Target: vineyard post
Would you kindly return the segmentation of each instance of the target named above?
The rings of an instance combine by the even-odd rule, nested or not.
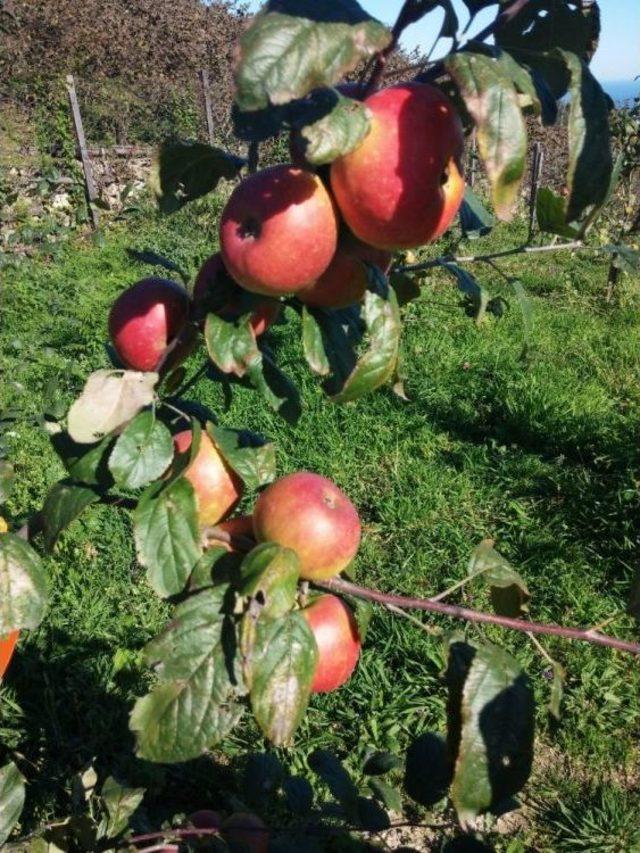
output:
[[[93,176],[93,172],[86,141],[73,75],[69,74],[66,78],[66,82],[73,122],[74,130],[83,170],[85,185],[85,191],[89,216],[94,230],[99,224],[99,213],[94,207],[94,203],[98,196],[97,187]]]
[[[211,102],[208,70],[203,68],[199,72],[198,74],[203,96],[207,126],[209,144],[213,146],[215,144],[214,135],[214,127],[212,107]]]

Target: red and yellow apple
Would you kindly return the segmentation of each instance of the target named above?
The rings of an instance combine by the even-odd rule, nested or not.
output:
[[[361,642],[356,621],[353,613],[346,603],[335,595],[323,595],[301,611],[312,631],[318,648],[318,661],[311,687],[312,693],[329,692],[340,687],[349,679],[355,668],[359,658],[361,647]]]
[[[222,258],[229,273],[236,282],[251,292],[276,297],[294,293],[311,284],[326,270],[335,252],[337,241],[337,219],[332,199],[319,177],[309,171],[285,164],[263,170],[242,181],[233,192],[222,214],[220,225],[220,242]]]
[[[19,630],[15,630],[0,638],[0,680],[3,677],[13,656],[19,635]]]
[[[354,234],[368,244],[387,250],[416,247],[431,242],[447,230],[458,210],[464,194],[464,179],[462,173],[463,133],[461,123],[451,102],[434,85],[412,82],[386,88],[368,97],[364,102],[371,112],[371,129],[355,150],[335,160],[331,167],[331,188],[342,215]]]
[[[342,308],[361,301],[367,288],[367,271],[362,261],[378,266],[383,272],[387,272],[391,263],[392,257],[391,253],[363,243],[344,226],[341,231],[337,250],[327,270],[309,287],[299,292],[297,296],[300,301],[312,307],[329,308]]]
[[[277,301],[270,299],[257,299],[248,295],[231,277],[225,267],[220,252],[211,256],[203,265],[199,271],[194,284],[193,297],[195,303],[206,311],[212,311],[226,320],[234,320],[251,310],[250,325],[256,337],[262,335],[277,319],[281,311],[281,306]],[[244,300],[255,300],[245,308]]]
[[[296,551],[300,561],[302,579],[321,580],[333,577],[346,568],[356,555],[360,543],[361,531],[360,519],[354,506],[344,493],[330,480],[315,473],[301,471],[284,477],[271,484],[259,496],[254,508],[253,519],[255,536],[258,542],[272,541]]]
[[[199,525],[203,527],[216,524],[233,511],[243,493],[243,482],[226,462],[215,444],[206,432],[202,432],[198,452],[186,471],[185,476],[194,488],[196,499]],[[189,449],[192,439],[192,430],[186,430],[175,434],[173,438],[177,452],[184,453]]]
[[[157,278],[148,278],[138,282],[121,294],[113,304],[109,317],[109,334],[116,353],[126,368],[139,371],[155,371],[167,346],[184,331],[189,312],[189,299],[185,289],[175,282]],[[180,345],[170,356],[170,367],[176,367],[189,353],[193,340]]]

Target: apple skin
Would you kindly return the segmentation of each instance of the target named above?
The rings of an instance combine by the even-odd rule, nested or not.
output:
[[[364,244],[343,225],[336,252],[329,266],[316,282],[296,295],[299,300],[309,306],[323,308],[343,308],[361,301],[367,288],[368,280],[363,261],[377,266],[385,273],[389,270],[392,258],[392,253]]]
[[[250,176],[235,188],[223,212],[220,224],[220,245],[225,266],[235,281],[251,292],[277,297],[293,293],[313,283],[327,268],[335,252],[337,241],[337,218],[332,199],[319,177],[309,171],[288,165],[270,167]]]
[[[281,312],[281,305],[273,300],[260,300],[250,309],[244,309],[242,302],[246,294],[233,280],[225,268],[221,254],[217,252],[204,263],[199,271],[194,284],[193,298],[196,305],[208,308],[226,320],[234,320],[251,310],[250,325],[256,337],[261,336],[278,318]]]
[[[189,299],[185,289],[175,282],[158,278],[148,278],[140,281],[119,295],[111,309],[108,322],[110,338],[118,357],[128,369],[140,371],[154,371],[168,344],[185,329],[189,313]],[[181,346],[170,355],[171,367],[176,367],[189,353],[191,346]]]
[[[198,510],[198,522],[200,527],[215,525],[233,511],[243,494],[243,482],[228,465],[209,436],[203,430],[200,440],[200,444],[197,455],[186,471],[185,476],[192,485],[195,491]],[[173,436],[174,443],[177,451],[182,454],[190,448],[192,437],[192,430],[185,430]]]
[[[15,630],[8,633],[7,635],[0,637],[0,678],[1,680],[7,670],[14,653],[15,647],[20,634],[19,630]]]
[[[311,687],[313,693],[330,692],[339,688],[349,679],[353,672],[360,656],[361,642],[354,614],[345,602],[333,595],[323,595],[301,611],[312,631],[318,648],[318,661]]]
[[[372,115],[370,132],[356,149],[333,162],[331,168],[331,188],[344,219],[357,237],[369,244],[388,250],[416,247],[431,242],[447,230],[458,210],[465,192],[461,166],[464,141],[461,123],[451,102],[436,87],[420,83],[406,83],[381,90],[364,100]]]
[[[269,833],[265,824],[257,815],[250,813],[233,813],[222,825],[222,836],[232,853],[268,853],[269,843]]]
[[[347,567],[357,553],[361,536],[361,527],[358,513],[349,499],[331,480],[314,473],[301,471],[283,477],[267,487],[257,499],[253,514],[254,532],[258,542],[272,541],[296,551],[301,563],[300,577],[309,580],[326,580],[338,574]]]
[[[222,822],[220,815],[214,811],[206,809],[202,809],[191,814],[187,820],[195,829],[220,829]]]

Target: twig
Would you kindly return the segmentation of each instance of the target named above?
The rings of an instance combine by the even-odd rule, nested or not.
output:
[[[531,0],[513,0],[510,4],[497,15],[495,19],[476,35],[473,38],[474,41],[485,41],[491,35],[501,28],[503,24],[509,23]]]
[[[316,581],[315,585],[324,589],[373,601],[385,606],[390,604],[403,609],[414,609],[423,610],[475,623],[492,624],[526,633],[550,635],[592,643],[640,655],[640,644],[622,640],[595,632],[591,629],[585,629],[533,622],[509,617],[504,617],[430,599],[409,597],[401,595],[389,594],[366,588],[340,579],[335,578],[328,581]]]
[[[419,619],[411,614],[392,604],[385,604],[385,609],[408,620],[425,632],[432,636],[441,634],[440,630],[424,623]]]
[[[396,49],[401,34],[408,25],[418,20],[424,13],[421,7],[425,4],[420,0],[405,0],[401,8],[391,32],[392,36],[388,45],[378,53],[375,59],[371,75],[364,88],[362,96],[363,98],[376,89],[382,78],[389,55]]]
[[[444,263],[467,263],[486,262],[494,259],[507,257],[522,254],[532,254],[564,250],[596,250],[600,247],[584,245],[582,241],[578,240],[565,243],[536,246],[523,245],[510,249],[481,255],[459,256],[450,255],[419,263],[406,265],[395,268],[398,272],[406,272],[426,270],[440,266]]]

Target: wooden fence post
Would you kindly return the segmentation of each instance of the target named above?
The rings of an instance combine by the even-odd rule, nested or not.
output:
[[[85,182],[85,191],[89,216],[94,229],[98,227],[99,221],[99,215],[93,204],[98,197],[98,191],[94,180],[90,157],[88,152],[75,86],[73,74],[68,74],[66,80],[67,87],[77,144],[81,159]]]
[[[202,68],[199,72],[199,78],[203,96],[209,141],[210,145],[214,146],[214,126],[212,109],[210,97],[209,80],[208,71]]]
[[[540,142],[536,141],[533,146],[532,153],[529,205],[529,241],[532,237],[535,223],[538,192],[541,177],[543,160],[544,150]]]

